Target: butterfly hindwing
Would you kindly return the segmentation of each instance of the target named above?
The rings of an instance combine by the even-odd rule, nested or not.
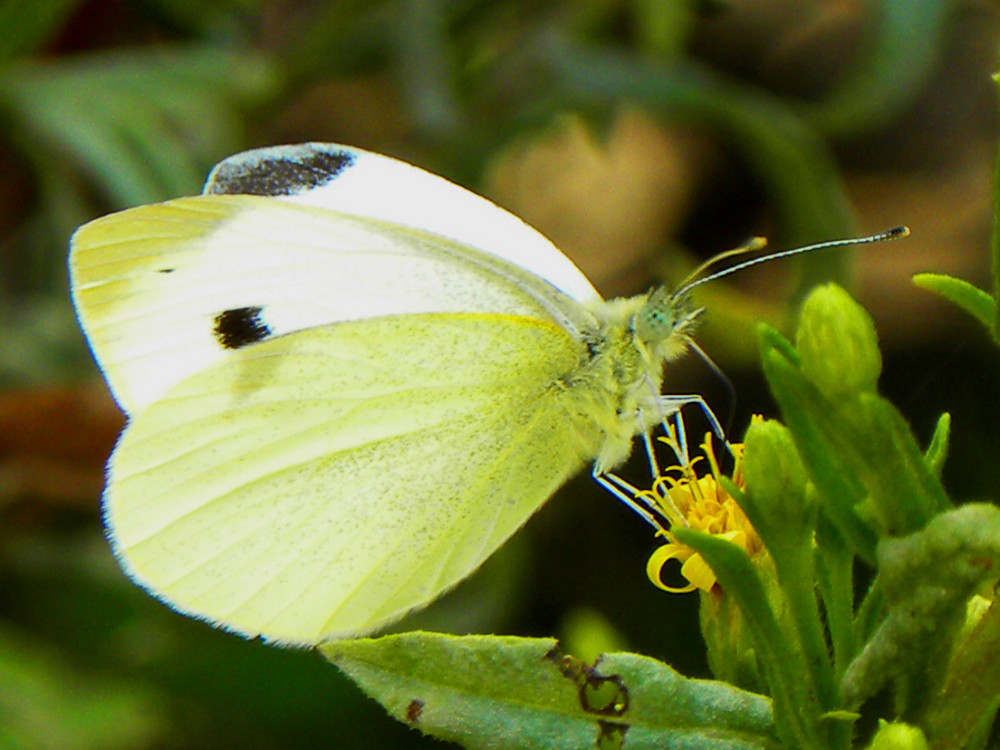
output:
[[[525,521],[551,493],[596,453],[602,435],[567,404],[566,374],[577,371],[588,354],[585,346],[553,323],[518,316],[471,314],[389,316],[298,331],[247,347],[178,383],[130,423],[111,460],[106,518],[123,564],[139,582],[178,608],[247,635],[303,644],[372,630],[425,603],[469,574]]]

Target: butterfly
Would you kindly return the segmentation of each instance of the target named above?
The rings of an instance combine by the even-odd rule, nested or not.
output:
[[[108,464],[103,516],[116,555],[131,578],[175,609],[245,636],[302,646],[371,633],[429,602],[470,574],[572,476],[589,465],[600,480],[630,455],[632,443],[689,403],[705,404],[698,395],[661,395],[664,365],[688,351],[701,310],[690,303],[689,289],[659,289],[627,299],[603,300],[581,271],[544,236],[495,204],[442,178],[395,159],[340,145],[311,143],[253,150],[227,158],[213,169],[202,194],[124,211],[84,224],[71,240],[70,271],[74,304],[93,353],[128,421]]]

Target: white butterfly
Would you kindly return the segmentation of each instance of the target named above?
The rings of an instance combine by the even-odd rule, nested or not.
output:
[[[580,271],[542,235],[492,203],[441,178],[396,160],[341,145],[307,144],[250,151],[226,159],[211,173],[203,195],[129,210],[88,223],[74,234],[70,263],[74,301],[88,340],[129,423],[110,460],[103,508],[110,537],[124,568],[138,583],[179,610],[245,635],[300,645],[368,633],[425,604],[472,572],[566,480],[590,462],[599,477],[626,459],[633,439],[699,396],[660,396],[664,363],[685,352],[698,311],[664,289],[629,299],[603,301]]]

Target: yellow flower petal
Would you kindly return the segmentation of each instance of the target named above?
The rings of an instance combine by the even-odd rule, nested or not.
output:
[[[710,591],[716,583],[716,576],[710,567],[699,554],[694,554],[681,566],[681,573],[687,580],[691,582],[691,586],[706,591]]]
[[[658,505],[673,526],[681,526],[721,537],[737,545],[752,557],[762,550],[762,543],[745,514],[732,497],[719,484],[720,469],[712,448],[711,437],[707,436],[703,448],[705,456],[694,459],[688,467],[671,467],[666,471],[680,473],[676,478],[666,473],[658,475],[651,489],[642,493],[647,502]],[[674,593],[683,593],[699,589],[710,591],[716,584],[717,579],[706,561],[691,548],[673,541],[655,550],[647,562],[647,575],[657,588]],[[690,583],[684,587],[675,587],[664,584],[661,579],[663,566],[672,559],[682,562],[680,573]],[[732,477],[737,486],[743,486],[738,457],[742,454],[742,445],[732,445],[731,450],[738,460]],[[691,467],[701,458],[707,459],[712,472],[698,478]]]
[[[654,585],[662,590],[672,593],[685,593],[695,590],[696,584],[690,583],[684,587],[672,587],[662,582],[661,576],[663,566],[672,559],[676,559],[686,563],[694,553],[691,548],[674,543],[670,543],[660,547],[652,553],[647,563],[647,576]]]

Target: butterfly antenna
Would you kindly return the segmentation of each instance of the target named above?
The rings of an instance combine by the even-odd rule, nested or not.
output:
[[[709,268],[729,258],[761,250],[768,245],[765,237],[752,237],[740,246],[736,248],[717,254],[706,260],[689,273],[678,285],[678,289],[682,290],[688,288]]]
[[[900,226],[882,232],[862,237],[827,241],[790,249],[748,260],[701,278],[697,278],[705,269],[726,258],[760,249],[766,244],[762,238],[753,238],[742,246],[709,259],[690,274],[674,293],[674,297],[682,296],[694,288],[704,284],[759,264],[791,256],[829,248],[874,243],[904,238],[911,233],[907,226]]]
[[[731,429],[735,413],[736,399],[736,392],[732,382],[724,372],[704,350],[692,339],[688,337],[687,344],[695,353],[721,381],[723,383],[730,405],[729,412],[722,426],[724,434],[728,435]],[[723,441],[728,449],[728,439],[723,439]]]

